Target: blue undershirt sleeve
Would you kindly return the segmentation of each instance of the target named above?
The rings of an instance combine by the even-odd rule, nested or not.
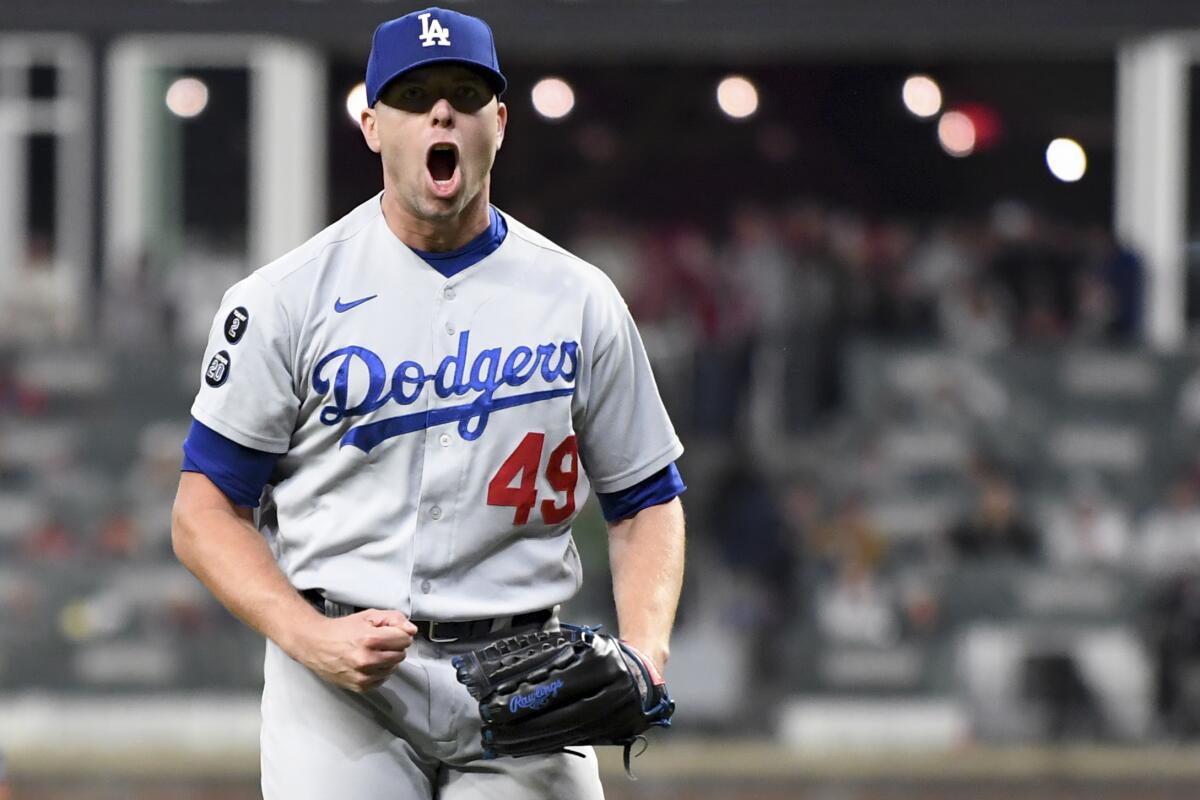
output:
[[[188,435],[183,444],[184,457],[181,471],[200,472],[206,476],[231,500],[238,506],[254,508],[259,506],[260,498],[280,455],[252,449],[231,440],[193,419]]]
[[[645,508],[667,502],[685,491],[686,487],[674,462],[660,471],[629,488],[613,493],[596,493],[604,518],[609,522],[614,522],[631,517]]]

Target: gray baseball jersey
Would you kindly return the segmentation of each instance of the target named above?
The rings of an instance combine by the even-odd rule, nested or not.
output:
[[[498,249],[478,263],[446,279],[399,241],[386,225],[377,195],[297,249],[249,276],[226,292],[209,338],[204,378],[191,412],[197,421],[246,447],[282,454],[263,499],[258,525],[269,537],[281,568],[298,589],[319,588],[343,603],[402,610],[414,619],[456,620],[518,613],[562,603],[578,590],[582,574],[570,527],[592,486],[605,493],[626,489],[671,464],[684,451],[663,407],[639,336],[622,298],[604,274],[506,215],[508,234]]]

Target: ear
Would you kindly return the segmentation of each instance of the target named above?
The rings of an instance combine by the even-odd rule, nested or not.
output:
[[[381,147],[377,126],[377,121],[375,109],[369,107],[362,110],[360,118],[360,128],[365,141],[369,149],[376,154],[380,153]]]
[[[507,122],[507,107],[504,103],[500,102],[497,108],[497,142],[496,149],[499,150],[502,146],[505,134]]]

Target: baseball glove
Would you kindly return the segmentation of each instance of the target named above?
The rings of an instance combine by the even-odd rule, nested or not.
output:
[[[486,647],[454,657],[457,678],[480,704],[484,757],[519,756],[559,752],[570,746],[599,745],[623,745],[627,773],[632,746],[650,726],[669,727],[675,705],[653,663],[620,639],[597,633],[595,629],[563,624],[560,630],[519,634],[494,641]]]

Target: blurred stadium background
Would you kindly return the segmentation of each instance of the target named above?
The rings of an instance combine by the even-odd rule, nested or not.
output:
[[[445,0],[492,23],[509,80],[510,134],[496,167],[495,202],[610,273],[637,315],[663,392],[686,444],[690,559],[669,677],[680,704],[676,730],[655,739],[632,784],[606,761],[610,798],[1194,797],[1200,789],[1200,202],[1199,5],[1168,0],[916,0],[909,2],[782,0]],[[379,188],[378,167],[351,120],[373,25],[417,6],[379,0],[5,0],[0,5],[0,752],[0,793],[19,798],[253,798],[261,647],[171,557],[168,517],[206,330],[224,287],[304,239]],[[567,617],[611,622],[602,520],[591,508],[577,527],[588,581]]]

